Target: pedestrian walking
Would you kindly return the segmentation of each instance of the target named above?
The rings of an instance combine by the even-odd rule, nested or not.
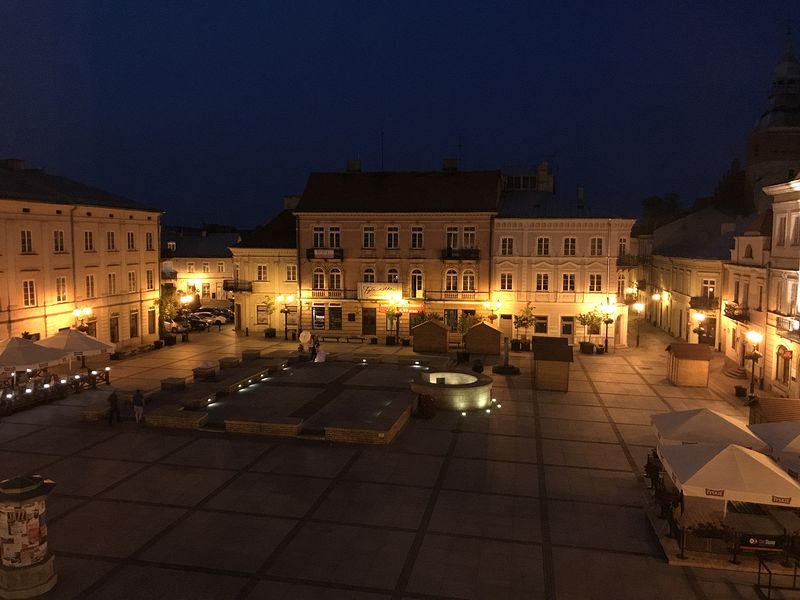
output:
[[[116,415],[117,422],[119,423],[121,419],[119,408],[119,403],[117,394],[113,392],[108,397],[109,410],[108,419],[109,425],[113,424],[114,415]]]
[[[143,417],[144,405],[144,398],[140,390],[137,389],[132,398],[135,421],[139,425]]]
[[[319,347],[319,343],[312,340],[312,344],[310,350],[310,359],[311,363],[316,362],[316,358]]]

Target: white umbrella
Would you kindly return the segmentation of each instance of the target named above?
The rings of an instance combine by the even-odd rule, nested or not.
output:
[[[44,368],[64,362],[66,355],[64,350],[43,347],[30,340],[22,338],[10,338],[0,342],[0,370],[9,373],[31,369]]]
[[[783,421],[777,422],[760,423],[749,425],[750,429],[769,446],[774,454],[779,454],[784,453],[789,454],[800,455],[800,421]]]
[[[744,423],[736,419],[709,409],[702,408],[651,415],[651,422],[655,429],[659,440],[687,443],[710,443],[733,444],[764,451],[768,448],[767,444],[747,428]]]
[[[45,339],[38,342],[38,346],[49,348],[58,349],[68,353],[68,357],[70,362],[70,371],[72,358],[103,354],[115,351],[115,345],[97,339],[85,333],[72,329],[65,329]]]
[[[738,501],[770,505],[800,507],[800,486],[770,458],[759,452],[733,444],[726,445],[714,444],[672,444],[659,446],[658,451],[665,470],[677,487],[683,491],[683,495],[728,501]]]

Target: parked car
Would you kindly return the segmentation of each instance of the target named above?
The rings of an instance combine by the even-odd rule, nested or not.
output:
[[[220,325],[226,323],[226,318],[222,316],[216,315],[210,312],[204,311],[199,311],[192,313],[191,317],[192,316],[205,320],[209,325]]]
[[[206,330],[210,328],[211,322],[207,319],[193,313],[188,316],[187,322],[189,327],[193,330]]]
[[[216,316],[222,317],[222,318],[231,323],[234,319],[233,311],[229,309],[225,308],[211,307],[200,307],[199,312],[208,312]]]
[[[184,333],[190,330],[186,322],[170,319],[164,319],[163,324],[164,330],[173,333]]]

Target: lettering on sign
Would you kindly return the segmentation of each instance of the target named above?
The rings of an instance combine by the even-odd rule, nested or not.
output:
[[[705,488],[705,493],[707,496],[720,497],[724,497],[724,489],[722,490],[711,489],[709,488]]]
[[[772,501],[773,503],[784,504],[791,504],[791,497],[778,497],[773,495],[772,497]]]
[[[358,298],[364,300],[385,300],[398,295],[402,295],[402,285],[398,283],[371,283],[359,282]]]

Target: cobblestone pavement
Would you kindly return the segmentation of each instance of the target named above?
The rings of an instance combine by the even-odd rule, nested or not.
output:
[[[646,492],[641,475],[646,454],[656,442],[648,420],[653,413],[704,406],[742,417],[745,411],[733,394],[733,382],[721,374],[722,356],[715,356],[710,389],[675,388],[665,381],[667,335],[642,325],[642,346],[594,356],[576,354],[569,393],[532,391],[530,354],[511,354],[522,375],[495,378],[494,394],[500,406],[490,413],[438,413],[432,420],[413,420],[390,447],[334,445],[319,441],[251,438],[209,431],[187,432],[152,430],[127,421],[113,426],[79,423],[80,396],[3,418],[0,422],[0,476],[38,472],[58,482],[48,501],[50,547],[55,551],[59,583],[45,598],[283,599],[509,599],[556,598],[560,600],[757,598],[752,574],[669,566],[645,516]],[[112,363],[115,385],[148,389],[162,377],[187,371],[203,360],[233,354],[246,347],[288,348],[287,343],[239,337],[225,330],[194,335],[189,343]],[[371,348],[376,352],[410,352],[409,348]]]

